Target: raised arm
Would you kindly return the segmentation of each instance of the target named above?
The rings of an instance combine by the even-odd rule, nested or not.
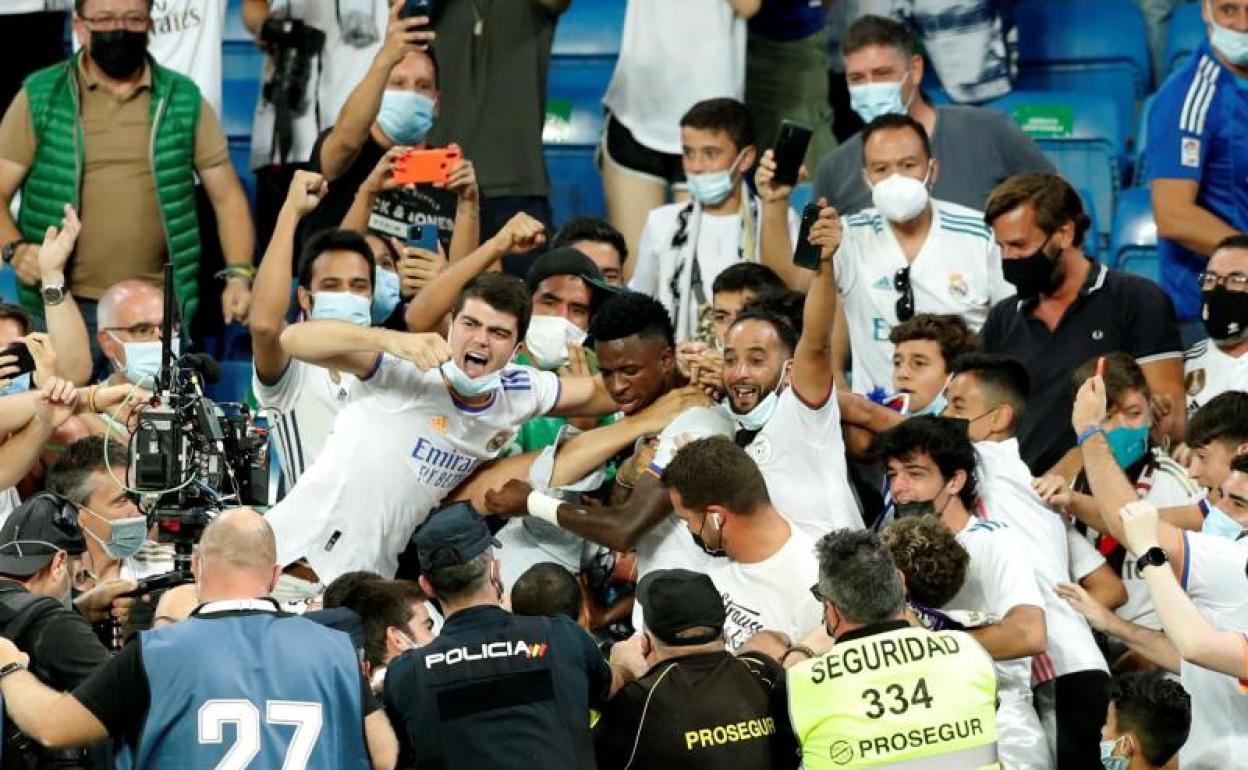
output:
[[[820,262],[814,274],[804,305],[803,328],[794,356],[791,385],[802,400],[810,404],[821,404],[828,398],[833,387],[833,357],[832,352],[833,326],[837,305],[837,295],[834,283],[832,260],[841,242],[842,232],[840,218],[836,210],[821,200],[822,209],[818,220],[811,229],[810,242],[821,247]]]
[[[56,373],[77,385],[84,385],[91,379],[92,363],[87,330],[81,313],[71,293],[66,291],[61,301],[55,304],[43,303],[49,340],[57,356]],[[61,228],[48,227],[36,258],[43,287],[65,286],[65,266],[72,253],[82,226],[74,208],[66,203]]]
[[[761,241],[760,245],[761,261],[783,279],[790,289],[806,292],[812,280],[812,272],[793,264],[792,258],[794,249],[788,224],[789,204],[793,188],[787,185],[779,185],[774,182],[775,165],[773,151],[769,149],[761,155],[755,175],[755,182],[762,204]]]
[[[311,364],[348,372],[365,379],[375,371],[380,356],[385,353],[407,360],[424,369],[434,368],[451,358],[450,346],[441,336],[433,333],[413,334],[372,327],[364,327],[337,320],[303,321],[287,327],[281,336],[281,344],[288,355]]]

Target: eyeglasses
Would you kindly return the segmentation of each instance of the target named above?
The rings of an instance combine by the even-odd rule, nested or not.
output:
[[[1211,291],[1219,285],[1224,285],[1227,290],[1233,292],[1248,292],[1248,273],[1240,272],[1232,272],[1224,276],[1208,271],[1203,271],[1197,275],[1201,291]]]
[[[102,31],[108,31],[123,28],[132,31],[145,31],[152,20],[150,16],[136,13],[121,16],[107,15],[92,17],[79,16],[82,20],[91,26]]]
[[[910,265],[898,270],[895,274],[893,280],[894,289],[902,294],[896,302],[895,311],[899,322],[909,321],[915,314],[914,294],[910,278]]]
[[[105,331],[116,332],[125,332],[129,334],[134,341],[149,341],[161,339],[161,323],[154,323],[142,322],[126,327],[106,327]],[[176,326],[173,331],[175,339],[179,334],[179,330]]]

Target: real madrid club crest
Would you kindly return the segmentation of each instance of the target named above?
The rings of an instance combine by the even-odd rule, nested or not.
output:
[[[432,429],[440,435],[445,435],[447,428],[447,421],[446,417],[440,415],[437,415],[430,417],[429,422]]]
[[[769,460],[771,456],[771,444],[769,438],[760,434],[756,436],[752,442],[746,448],[747,454],[753,459],[756,464],[761,464]]]
[[[969,294],[969,286],[964,276],[959,273],[951,273],[949,276],[949,287],[948,289],[950,296],[960,300],[965,300]]]
[[[508,431],[499,431],[489,442],[486,447],[487,451],[491,453],[496,452],[502,448],[510,439],[512,434]]]

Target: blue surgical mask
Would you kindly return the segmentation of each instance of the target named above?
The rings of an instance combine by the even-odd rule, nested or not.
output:
[[[1099,745],[1101,762],[1106,770],[1126,770],[1130,761],[1130,757],[1113,756],[1112,753],[1122,738],[1117,739],[1101,741]]]
[[[909,105],[902,97],[903,85],[910,76],[908,72],[902,81],[888,82],[878,82],[855,84],[848,87],[852,109],[861,117],[864,122],[869,123],[876,118],[888,114],[906,114]]]
[[[1243,525],[1236,521],[1217,506],[1210,506],[1201,528],[1202,533],[1231,540],[1235,540],[1244,534]]]
[[[501,371],[496,371],[473,378],[468,375],[451,359],[442,364],[441,371],[453,390],[460,395],[471,398],[486,395],[497,390],[501,387]]]
[[[937,416],[941,415],[947,406],[947,397],[942,389],[933,399],[928,405],[908,416],[932,415]]]
[[[685,174],[691,197],[702,206],[712,206],[720,204],[730,196],[734,186],[733,175],[742,156],[740,152],[728,169],[721,171],[698,174]]]
[[[1140,460],[1147,453],[1149,427],[1147,425],[1138,427],[1119,426],[1106,432],[1106,439],[1120,468],[1127,469]]]
[[[108,541],[102,540],[84,528],[84,532],[101,544],[109,558],[116,560],[120,560],[134,556],[146,541],[148,529],[146,517],[140,516],[111,520],[84,506],[80,506],[89,514],[99,519],[109,522],[112,530]]]
[[[311,320],[337,320],[366,327],[372,325],[371,299],[349,292],[314,292],[312,296]]]
[[[1212,30],[1210,39],[1212,46],[1234,65],[1238,67],[1248,67],[1248,33],[1227,28],[1219,25],[1211,19],[1210,22]]]
[[[432,126],[435,104],[434,100],[423,94],[415,91],[388,89],[384,92],[376,121],[385,135],[399,145],[408,145],[417,143],[424,139]]]
[[[151,388],[160,372],[162,355],[162,344],[160,340],[138,342],[134,341],[122,342],[126,363],[119,367],[127,380],[133,384]],[[180,351],[180,340],[174,339],[171,344],[171,358],[176,359]]]
[[[30,390],[32,373],[26,372],[13,378],[0,389],[0,397],[10,395],[20,394]]]
[[[383,323],[389,318],[401,301],[400,288],[400,280],[397,274],[381,267],[376,267],[374,277],[374,288],[371,309],[371,322],[378,325]]]

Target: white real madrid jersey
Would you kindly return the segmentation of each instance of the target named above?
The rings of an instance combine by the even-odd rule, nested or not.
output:
[[[1191,414],[1221,393],[1232,390],[1248,390],[1248,354],[1237,358],[1227,355],[1210,340],[1206,339],[1195,344],[1184,353],[1184,366],[1188,413]]]

